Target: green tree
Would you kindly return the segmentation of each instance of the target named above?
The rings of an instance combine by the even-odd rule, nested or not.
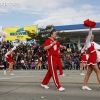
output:
[[[26,31],[28,35],[30,38],[27,38],[27,40],[32,40],[33,39],[38,40],[40,44],[43,44],[45,40],[49,37],[49,34],[52,29],[54,29],[54,26],[53,25],[49,25],[44,28],[38,28],[38,32],[37,34],[34,30],[31,32],[27,30]],[[57,32],[57,40],[62,44],[63,43],[70,42],[70,38],[71,36],[66,33],[68,32]]]
[[[70,42],[70,38],[71,36],[66,33],[68,32],[57,32],[57,39],[61,44],[65,43]]]
[[[49,25],[44,28],[38,28],[38,33],[35,39],[41,41],[38,43],[42,44],[44,43],[44,42],[49,36],[50,31],[54,28],[53,27],[52,25]]]
[[[24,30],[26,31],[28,36],[30,37],[26,39],[29,40],[31,40],[36,38],[37,34],[36,31],[32,30],[32,32],[28,31],[30,30]]]

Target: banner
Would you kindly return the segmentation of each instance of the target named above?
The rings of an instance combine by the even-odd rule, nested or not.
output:
[[[5,38],[5,41],[9,40],[12,41],[17,39],[22,41],[25,40],[27,39],[25,38],[30,38],[27,34],[26,30],[27,31],[33,32],[34,30],[34,33],[37,33],[37,26],[26,26],[24,27],[16,27],[4,28],[4,32],[5,30],[8,34],[8,37]]]

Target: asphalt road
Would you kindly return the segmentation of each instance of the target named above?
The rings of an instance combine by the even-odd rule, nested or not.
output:
[[[52,80],[51,79],[49,85],[50,89],[45,89],[40,86],[41,82],[44,77],[45,73],[46,75],[46,70],[20,70],[14,71],[15,76],[10,76],[9,73],[9,71],[5,77],[3,74],[3,70],[0,70],[0,100],[42,100],[40,99],[45,100],[100,100],[100,85],[97,80],[95,73],[92,73],[91,77],[90,78],[88,86],[93,89],[91,90],[93,91],[82,90],[81,88],[83,84],[84,78],[84,76],[80,76],[78,70],[64,70],[65,75],[64,77],[60,76],[59,77],[60,82],[63,87],[67,89],[63,92],[60,92],[56,90],[55,86]],[[83,72],[86,73],[86,71]]]

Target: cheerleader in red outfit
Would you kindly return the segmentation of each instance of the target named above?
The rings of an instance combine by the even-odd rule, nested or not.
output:
[[[87,62],[88,68],[87,73],[85,77],[83,86],[82,87],[83,90],[90,90],[92,89],[88,87],[87,84],[87,83],[92,72],[92,71],[96,71],[95,72],[97,76],[97,78],[100,84],[100,71],[97,64],[97,55],[96,50],[93,43],[92,44],[94,37],[94,35],[92,35],[92,28],[95,27],[96,23],[92,21],[88,20],[86,20],[85,22],[84,20],[84,25],[89,27],[90,28],[88,36],[85,44],[83,48],[83,51],[86,47],[89,53],[89,57]]]
[[[82,73],[83,68],[85,67],[87,63],[86,53],[85,49],[84,51],[81,51],[81,55],[80,66],[80,75],[84,75],[86,74]]]
[[[59,56],[58,56],[58,61],[57,61],[57,64],[59,69],[60,76],[65,76],[64,72],[63,72],[63,65],[62,65],[61,58],[60,58],[60,47],[58,47],[58,54],[59,54]],[[63,47],[63,49],[66,49],[66,47]],[[59,43],[59,42],[58,42]],[[60,45],[60,44],[59,45]]]
[[[9,47],[8,50],[8,51],[5,55],[6,59],[9,64],[9,68],[8,69],[7,68],[5,72],[4,70],[4,75],[6,75],[6,72],[7,71],[9,70],[10,71],[10,75],[15,75],[12,73],[13,69],[13,58],[12,53],[16,48],[16,46],[12,47],[14,48]]]

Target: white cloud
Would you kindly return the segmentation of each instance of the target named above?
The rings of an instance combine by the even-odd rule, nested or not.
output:
[[[5,13],[9,12],[8,11],[7,9],[2,9],[4,8],[0,9],[0,12]]]
[[[99,17],[100,19],[100,16],[99,11],[90,9],[90,8],[85,10],[83,8],[82,10],[83,7],[82,5],[82,8],[79,9],[75,9],[70,7],[57,9],[56,11],[53,11],[49,14],[48,12],[47,16],[48,14],[47,18],[42,19],[35,22],[32,24],[38,24],[40,26],[44,26],[53,24],[54,25],[62,25],[77,24],[82,24],[84,20],[89,19],[99,22],[97,21],[100,21]],[[94,7],[91,6],[92,9]]]
[[[82,8],[85,9],[93,9],[93,5],[92,7],[90,4],[89,4],[82,5]]]
[[[13,10],[17,9],[15,10],[20,10],[20,11],[24,10],[28,11],[32,10],[30,11],[42,11],[46,9],[53,9],[58,7],[64,4],[65,2],[67,5],[73,2],[75,1],[73,0],[16,0],[18,1],[10,0],[0,0],[0,7],[6,7],[4,8],[11,10]],[[10,9],[13,8],[14,8],[14,9]]]
[[[39,26],[54,25],[61,25],[78,24],[83,23],[84,20],[89,18],[90,19],[96,21],[100,21],[100,13],[99,15],[100,8],[98,7],[95,8],[94,4],[93,6],[89,4],[84,4],[82,5],[78,4],[78,0],[77,1],[76,3],[76,0],[17,0],[16,2],[13,0],[0,0],[0,3],[14,3],[12,4],[18,3],[18,5],[12,6],[7,5],[4,7],[0,7],[0,12],[6,13],[9,12],[15,11],[20,12],[25,14],[26,12],[26,16],[28,14],[32,14],[32,16],[36,16],[36,17],[38,16],[39,18],[40,19],[32,23],[36,25],[37,23]],[[76,4],[77,6],[74,5]]]

